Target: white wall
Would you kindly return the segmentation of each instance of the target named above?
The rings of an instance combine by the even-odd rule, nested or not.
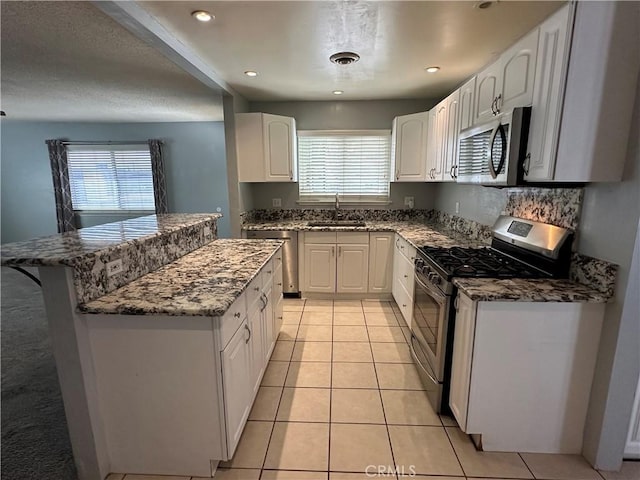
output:
[[[588,255],[608,260],[619,265],[618,282],[614,301],[607,306],[585,434],[585,456],[599,468],[617,470],[623,453],[635,390],[640,372],[640,332],[638,315],[624,314],[625,309],[634,307],[638,312],[638,305],[624,305],[640,213],[640,94],[636,94],[635,104],[623,181],[619,183],[590,185],[586,187],[580,231],[579,251]],[[630,298],[639,301],[640,292],[631,292]],[[636,91],[640,91],[640,80]]]

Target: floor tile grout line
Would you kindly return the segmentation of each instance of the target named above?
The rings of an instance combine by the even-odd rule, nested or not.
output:
[[[531,474],[532,478],[535,479],[537,478],[532,470],[520,452],[517,452],[518,456],[522,461],[524,465],[525,465],[527,469]]]
[[[373,361],[374,372],[376,379],[377,388],[383,415],[384,419],[384,423],[385,429],[387,433],[387,438],[389,445],[391,455],[396,479],[400,480],[399,478],[398,470],[390,434],[389,426],[387,422],[386,413],[385,409],[378,376],[377,369],[375,365],[375,358],[373,353],[373,349],[371,345],[371,339],[369,333],[368,324],[367,327],[367,335],[369,339],[369,345]],[[366,313],[365,315],[365,323],[366,321]]]
[[[448,431],[447,427],[443,426],[445,433],[446,436],[457,460],[459,464],[464,476],[467,477],[469,476],[466,472],[463,466],[457,451],[454,446]]]
[[[334,310],[335,302],[332,302],[331,317],[331,346],[330,379],[329,404],[329,417],[327,455],[327,478],[329,478],[329,472],[331,468],[331,436],[332,430],[331,426],[332,414],[333,385],[333,357],[334,335],[334,317],[335,313]]]

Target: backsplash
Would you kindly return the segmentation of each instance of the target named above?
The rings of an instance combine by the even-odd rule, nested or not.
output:
[[[335,209],[257,209],[241,213],[241,223],[296,221],[306,221],[329,220],[334,218],[335,213]],[[411,221],[424,222],[430,220],[433,210],[415,209],[343,209],[339,211],[342,219],[349,220],[380,221]]]
[[[471,220],[436,210],[431,211],[431,218],[432,222],[438,225],[442,225],[444,228],[469,237],[470,239],[479,241],[485,243],[491,243],[491,226],[484,225],[472,220]]]
[[[542,222],[570,229],[575,232],[578,228],[583,196],[583,188],[544,188],[519,187],[506,189],[506,205],[503,212],[504,214],[529,220]]]
[[[586,285],[612,298],[615,292],[615,288],[619,266],[615,264],[574,252],[572,256],[569,276],[570,280]]]

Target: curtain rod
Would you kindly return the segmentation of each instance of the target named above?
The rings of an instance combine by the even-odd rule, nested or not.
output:
[[[148,140],[138,140],[134,141],[63,141],[62,143],[65,145],[121,145],[144,144],[148,144]]]

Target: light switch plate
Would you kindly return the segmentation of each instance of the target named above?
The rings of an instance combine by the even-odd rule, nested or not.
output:
[[[414,197],[412,196],[405,196],[404,199],[404,205],[410,207],[408,208],[413,208],[414,204]]]
[[[460,202],[455,202],[455,213],[458,214],[459,214],[460,206]]]
[[[281,207],[282,205],[282,203],[281,198],[273,198],[272,201],[272,206],[275,207]]]
[[[121,259],[117,259],[107,263],[106,266],[107,277],[111,277],[112,276],[121,273],[123,270],[123,266],[122,261]]]

